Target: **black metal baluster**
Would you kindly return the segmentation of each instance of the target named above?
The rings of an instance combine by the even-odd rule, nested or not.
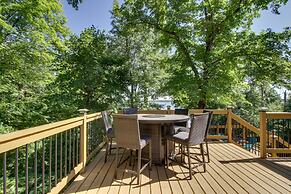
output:
[[[44,194],[45,192],[45,142],[46,141],[42,140],[42,193]]]
[[[87,157],[89,155],[90,149],[90,142],[91,144],[90,137],[91,137],[90,134],[91,130],[90,132],[90,125],[91,124],[87,123],[87,148],[86,146],[87,152]]]
[[[6,152],[4,152],[3,157],[3,194],[6,194],[6,178],[7,180],[6,171]]]
[[[52,135],[50,138],[49,153],[49,191],[51,191],[51,187],[52,181],[51,182],[52,174]]]
[[[91,153],[94,149],[96,144],[96,132],[95,134],[96,130],[97,126],[96,128],[97,123],[95,120],[96,124],[94,124],[94,120],[92,123],[91,121],[92,134],[92,138],[91,149]]]
[[[275,135],[274,137],[275,133],[275,124],[274,123],[275,121],[274,118],[272,124],[273,122],[273,126],[271,130],[272,130],[272,144],[274,148],[275,146],[274,147],[275,143],[274,145],[275,141]]]
[[[76,142],[77,148],[76,152],[77,150],[76,156],[77,164],[79,164],[79,148],[80,148],[78,140],[79,140],[79,131],[80,131],[78,127],[77,129],[77,137]]]
[[[67,169],[67,163],[68,165],[67,156],[67,130],[65,133],[65,176],[68,174]]]
[[[73,128],[73,143],[72,141],[73,145],[73,151],[72,156],[73,154],[72,161],[73,165],[72,166],[74,169],[75,165],[75,128]]]
[[[70,174],[71,168],[71,152],[72,154],[71,145],[71,128],[69,131],[69,169],[68,170]]]
[[[18,165],[19,151],[17,147],[16,149],[15,156],[16,160],[15,165],[15,193],[18,193],[18,173],[19,163]]]
[[[34,153],[35,151],[34,158],[34,193],[36,194],[37,192],[37,142],[35,142],[34,145]]]
[[[288,137],[287,135],[288,141],[288,148],[290,148],[290,140],[291,128],[290,127],[291,119],[289,119],[288,122],[287,131],[288,129]]]
[[[62,179],[62,169],[63,171],[62,162],[63,157],[62,152],[63,152],[62,148],[63,146],[62,133],[60,135],[60,179]]]
[[[26,144],[26,149],[25,147],[26,152],[26,156],[25,167],[25,193],[28,194],[29,190],[28,192],[28,144]]]
[[[279,122],[276,124],[278,124],[277,127],[278,127],[276,132],[277,134],[276,133],[277,137],[277,140],[275,146],[275,148],[280,148],[281,147],[279,142],[278,144],[279,141],[280,135],[280,134],[282,130],[282,126],[281,128],[282,124],[282,121],[284,121],[282,119],[277,121]]]
[[[282,132],[282,136],[281,136],[283,140],[283,141],[282,145],[284,149],[285,145],[285,139],[286,125],[286,121],[287,120],[283,119],[283,125]]]
[[[55,187],[57,184],[57,178],[58,180],[57,176],[58,178],[57,173],[57,133],[55,136]]]

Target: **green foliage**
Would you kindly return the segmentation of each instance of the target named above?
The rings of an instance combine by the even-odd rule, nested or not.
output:
[[[159,91],[163,82],[164,74],[163,70],[161,68],[162,59],[166,56],[155,47],[156,39],[152,32],[128,31],[121,36],[118,36],[119,49],[126,58],[127,59],[126,63],[129,69],[128,78],[129,80],[127,89],[125,92],[125,99],[129,99],[123,104],[126,106],[144,108],[150,106],[149,100],[155,98],[159,93]]]
[[[262,85],[261,83],[257,83],[253,81],[254,82],[249,82],[249,87],[242,91],[245,98],[235,102],[233,105],[234,105],[235,109],[234,108],[235,113],[241,116],[246,120],[251,123],[259,127],[259,110],[263,107],[267,107],[269,112],[279,112],[283,111],[283,102],[280,96],[276,91],[274,88],[269,85]]]
[[[126,90],[128,69],[124,63],[125,59],[112,51],[109,45],[108,37],[102,32],[92,27],[93,28],[86,29],[81,33],[80,37],[72,36],[67,43],[68,51],[59,59],[61,63],[56,70],[57,74],[57,78],[51,85],[51,92],[46,98],[50,107],[49,106],[48,114],[54,120],[70,117],[80,108],[86,108],[93,112],[103,110],[109,107],[114,107],[120,101],[122,93]]]
[[[279,4],[288,2],[286,0],[250,1],[242,1],[238,0],[232,1],[218,1],[214,0],[206,1],[187,1],[189,0],[177,1],[173,0],[167,1],[132,1],[128,0],[121,6],[119,19],[121,24],[127,27],[154,29],[158,36],[163,47],[169,50],[171,63],[167,68],[171,75],[165,89],[173,96],[178,104],[193,106],[196,104],[201,108],[214,103],[225,104],[236,100],[231,97],[235,89],[249,76],[265,77],[273,83],[290,84],[290,60],[288,42],[290,38],[290,29],[287,28],[285,32],[281,33],[276,33],[268,31],[259,35],[254,34],[250,31],[250,27],[254,18],[258,17],[260,10],[265,9],[271,4],[273,13],[278,13]],[[258,69],[259,74],[253,74],[253,71],[243,71],[249,67],[249,64],[260,63],[260,67],[267,65],[266,69],[277,69],[276,73],[265,73],[263,68]],[[283,63],[286,68],[279,68]],[[275,75],[281,75],[280,78]],[[271,58],[273,61],[270,65]]]
[[[164,51],[160,49],[158,38],[152,30],[144,31],[146,30],[128,27],[123,25],[122,21],[119,19],[120,15],[118,1],[114,1],[112,15],[113,13],[113,19],[112,23],[113,27],[112,32],[113,36],[111,41],[114,48],[112,52],[117,52],[123,55],[126,59],[126,64],[129,68],[127,89],[124,93],[124,102],[121,106],[132,107],[147,108],[151,106],[150,100],[156,98],[160,94],[160,90],[165,78],[165,72],[161,67],[164,59],[167,55]]]
[[[43,111],[48,107],[39,98],[46,92],[46,85],[52,81],[51,65],[57,55],[64,49],[63,38],[68,34],[68,30],[64,25],[66,20],[63,15],[62,8],[58,0],[44,0],[32,1],[28,0],[16,1],[5,0],[0,3],[0,88],[0,119],[4,125],[10,126],[16,129],[19,129],[41,124],[47,122],[47,118],[43,115]]]

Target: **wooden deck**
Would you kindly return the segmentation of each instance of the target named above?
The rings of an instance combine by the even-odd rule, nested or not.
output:
[[[187,194],[194,193],[252,193],[250,194],[259,193],[285,193],[283,194],[291,193],[291,158],[273,159],[261,160],[251,153],[231,143],[214,143],[209,145],[211,162],[207,166],[207,173],[196,173],[192,180],[188,180],[188,174],[187,170],[177,165],[170,165],[169,170],[161,166],[153,166],[151,171],[146,169],[142,176],[142,183],[140,186],[136,185],[136,178],[132,184],[129,184],[133,177],[126,173],[119,173],[118,180],[113,180],[114,168],[114,155],[110,156],[108,162],[104,164],[104,151],[101,151],[91,163],[87,166],[86,170],[82,173],[70,184],[65,193],[98,193],[102,194],[107,193],[140,193],[145,194],[172,193],[176,194],[183,193]],[[128,163],[124,163],[122,167],[129,167]]]

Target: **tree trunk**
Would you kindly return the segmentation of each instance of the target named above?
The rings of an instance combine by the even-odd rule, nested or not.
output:
[[[201,109],[205,109],[206,107],[207,102],[207,98],[206,96],[207,92],[204,86],[205,86],[206,83],[204,82],[207,82],[207,78],[205,78],[206,80],[201,81],[199,88],[200,93],[199,97],[200,95],[200,98],[198,102],[198,108]]]
[[[134,106],[134,87],[132,83],[131,85],[130,98],[130,107],[133,108]]]
[[[205,109],[206,105],[206,100],[204,99],[200,99],[202,100],[199,100],[198,104],[198,108],[201,109]]]

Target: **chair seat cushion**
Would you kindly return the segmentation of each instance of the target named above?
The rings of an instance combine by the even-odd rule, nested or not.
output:
[[[140,140],[141,149],[146,146],[149,142],[151,138],[149,137],[151,136],[145,135],[141,135],[140,139],[141,141]]]
[[[190,128],[182,126],[174,125],[173,125],[168,132],[169,135],[173,135],[178,133],[181,132],[188,132],[189,133],[190,132]]]
[[[114,129],[112,128],[108,128],[107,133],[107,137],[110,138],[114,138]]]
[[[187,132],[179,132],[173,135],[170,135],[166,136],[166,138],[172,141],[178,142],[181,143],[187,143],[189,137],[189,133]]]
[[[180,127],[179,129],[178,127],[177,133],[181,132],[185,132],[189,133],[190,132],[190,128],[186,127]]]

